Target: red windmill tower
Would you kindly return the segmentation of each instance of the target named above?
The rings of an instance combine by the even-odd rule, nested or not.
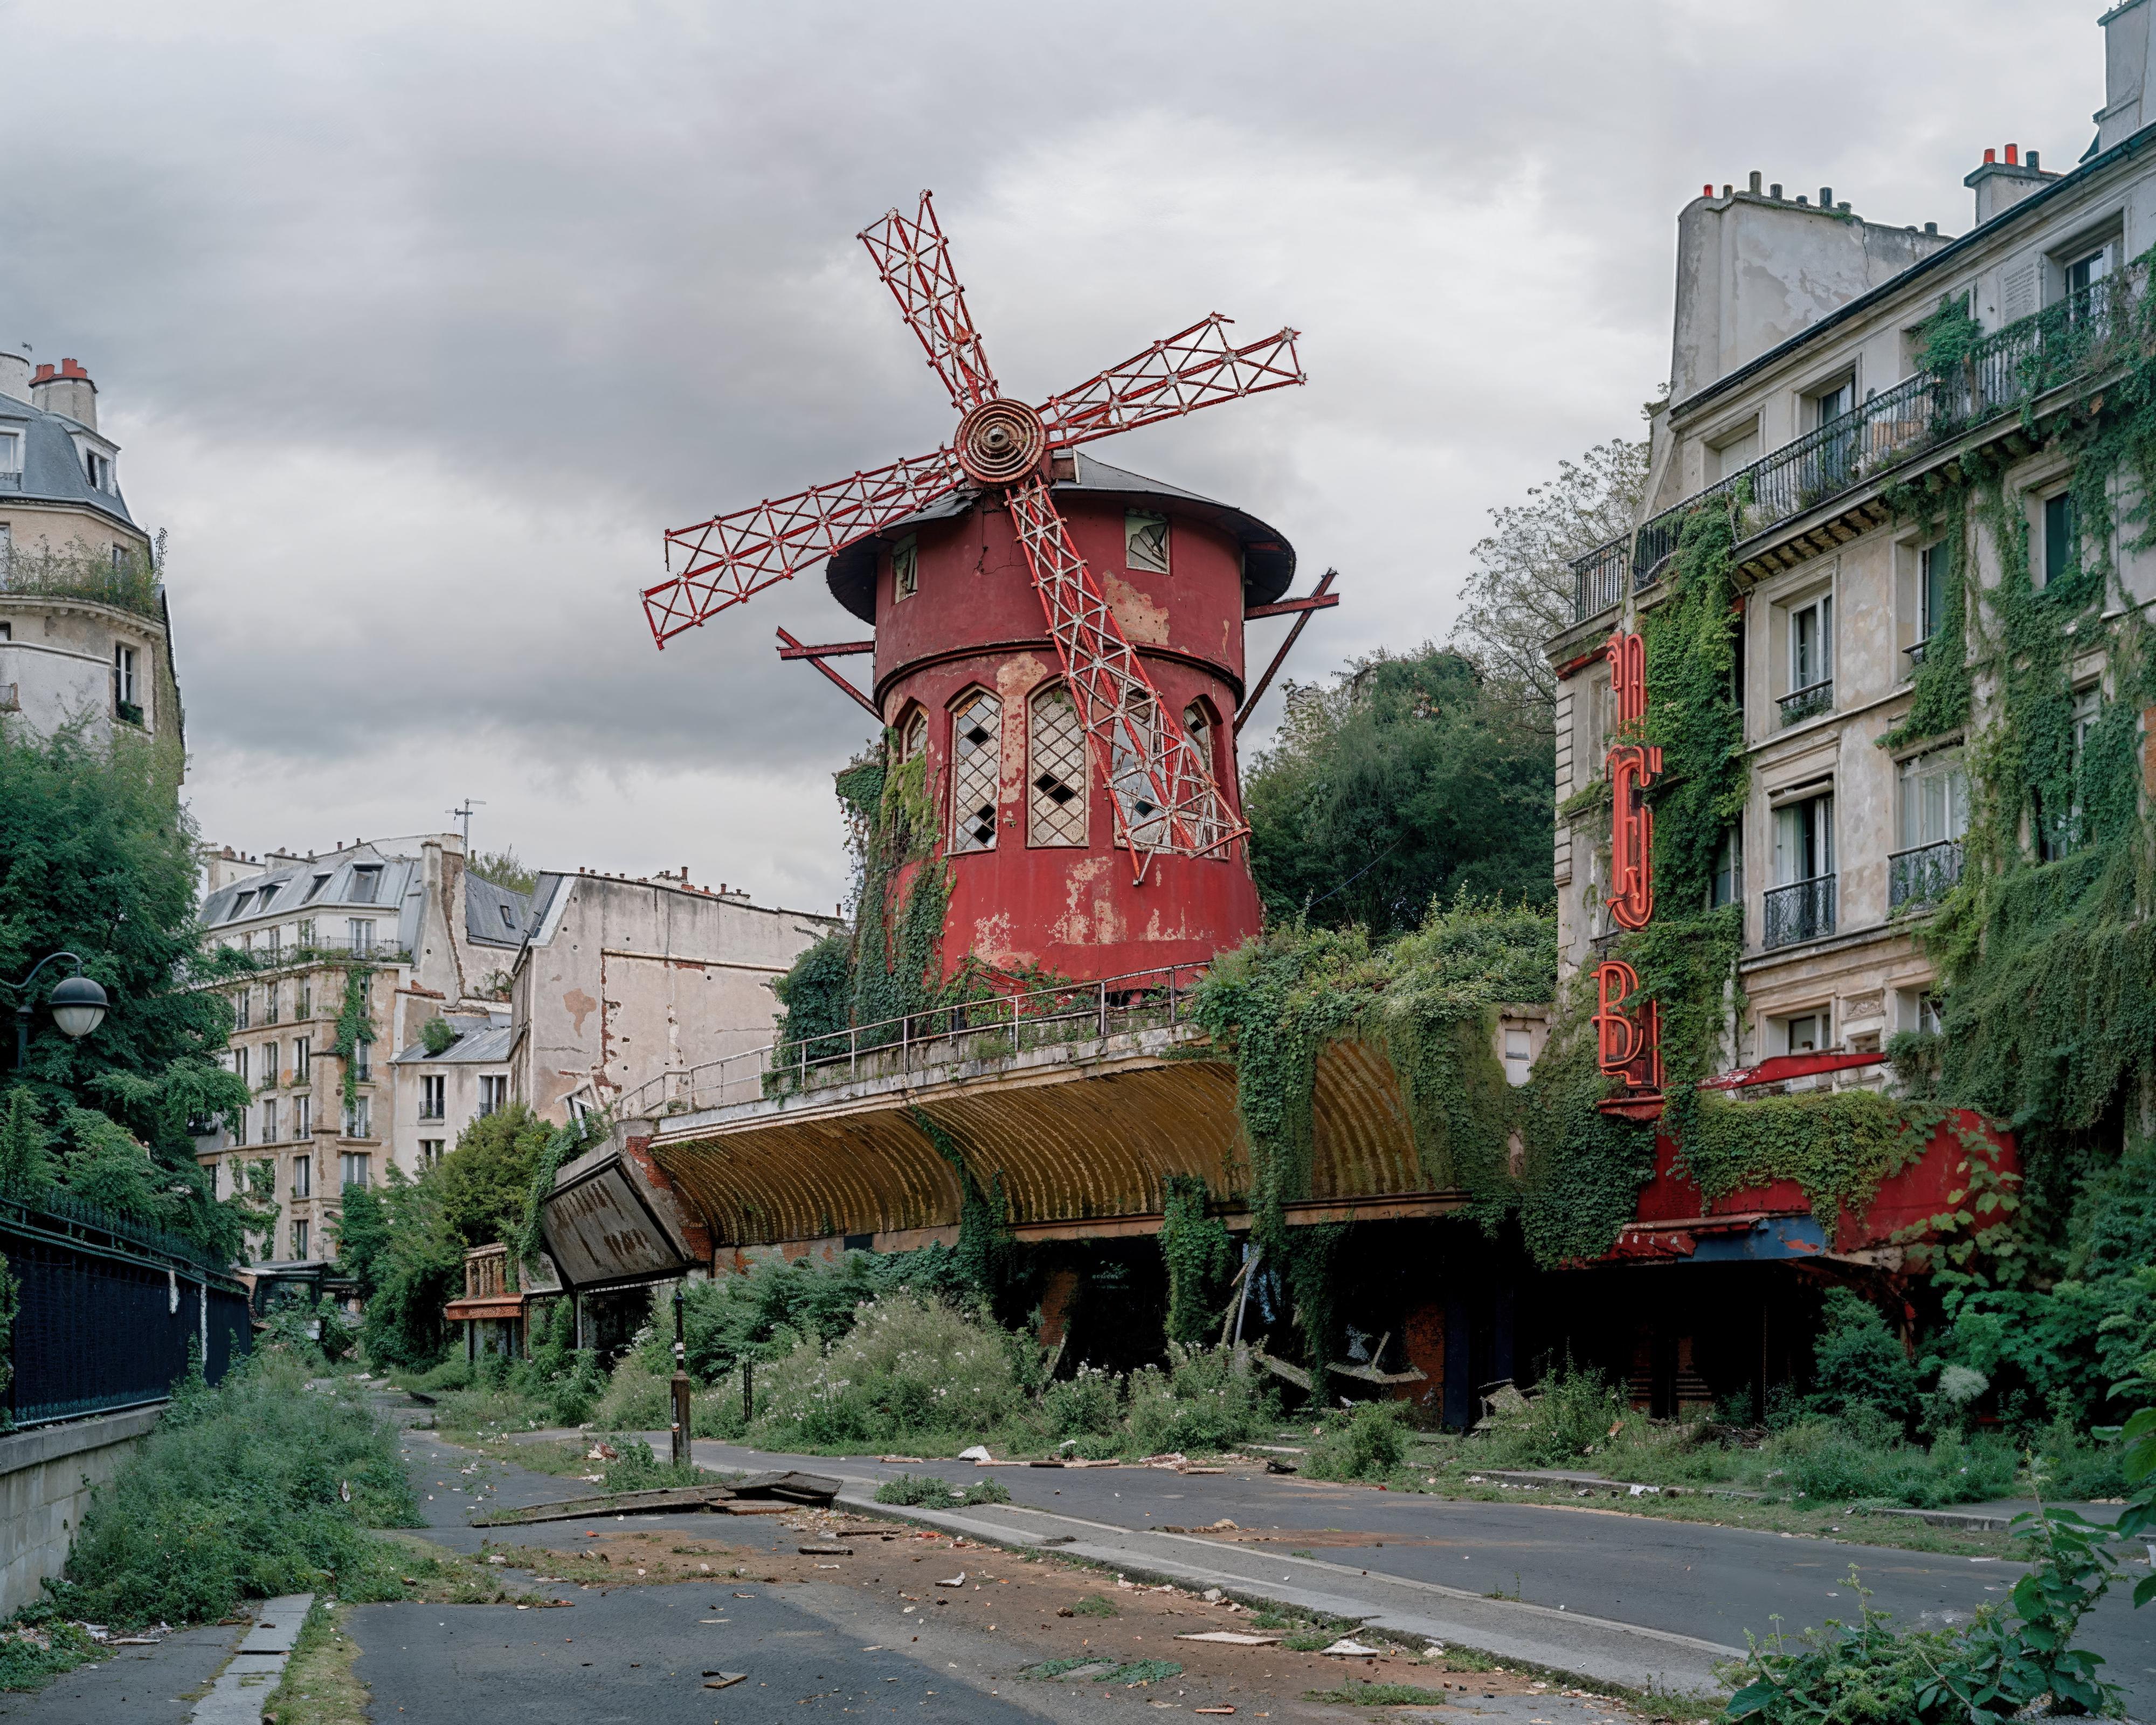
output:
[[[1303,612],[1337,603],[1327,591],[1282,605],[1295,562],[1285,538],[1247,514],[1081,456],[1080,444],[1240,397],[1301,382],[1292,330],[1232,347],[1217,313],[1035,408],[1000,393],[927,193],[912,219],[894,210],[860,236],[962,418],[945,448],[667,533],[669,578],[643,594],[658,644],[821,560],[834,597],[877,630],[874,639],[806,647],[781,629],[782,657],[806,659],[888,726],[903,757],[924,752],[943,815],[942,850],[952,873],[944,952],[1089,978],[1206,958],[1256,931],[1260,920],[1235,788],[1235,731],[1245,700],[1242,625],[1248,616]],[[825,660],[874,653],[873,699],[846,683]]]

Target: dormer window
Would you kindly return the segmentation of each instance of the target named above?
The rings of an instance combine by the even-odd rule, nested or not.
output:
[[[254,893],[250,890],[239,892],[235,897],[227,921],[237,921],[246,913],[254,897]]]
[[[111,463],[109,457],[95,449],[85,449],[84,454],[85,475],[91,488],[108,492],[110,489]]]
[[[513,932],[516,927],[516,920],[510,906],[505,904],[497,906],[501,922],[506,929]]]
[[[372,904],[377,902],[382,872],[381,865],[354,866],[348,901],[359,904]]]
[[[259,894],[256,907],[258,913],[267,911],[280,892],[283,882],[271,884],[259,890]]]
[[[324,890],[331,878],[331,872],[319,872],[315,875],[302,902],[312,902]]]
[[[0,429],[0,477],[19,477],[23,472],[23,440],[21,433],[10,429]]]

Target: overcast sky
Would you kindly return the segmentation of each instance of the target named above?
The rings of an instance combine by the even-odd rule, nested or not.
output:
[[[854,234],[930,185],[1004,387],[1034,400],[1216,309],[1248,339],[1293,322],[1311,383],[1094,446],[1107,459],[1246,506],[1287,531],[1309,579],[1337,564],[1345,602],[1306,631],[1295,669],[1307,677],[1368,649],[1445,636],[1485,516],[1594,441],[1639,432],[1640,405],[1666,376],[1675,216],[1686,198],[1757,168],[1794,192],[1826,183],[1872,220],[1968,227],[1967,170],[2010,139],[2069,165],[2089,141],[2103,83],[2099,6],[1998,0],[1594,0],[1463,3],[718,4],[373,0],[367,6],[0,1],[0,341],[89,367],[136,519],[170,533],[168,578],[191,758],[187,794],[206,838],[254,850],[442,829],[460,798],[481,798],[473,840],[549,867],[690,870],[801,908],[834,902],[845,871],[829,776],[867,735],[862,714],[804,666],[775,660],[773,630],[843,639],[860,628],[807,576],[654,652],[635,594],[662,574],[662,530],[939,444],[953,418]]]

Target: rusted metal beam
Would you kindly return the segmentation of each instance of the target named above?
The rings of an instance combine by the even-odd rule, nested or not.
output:
[[[797,644],[781,646],[778,656],[783,660],[814,660],[825,657],[854,656],[872,653],[875,644],[873,639],[808,645]]]
[[[871,700],[829,667],[819,655],[834,649],[804,646],[783,628],[776,631],[782,644],[781,655],[783,658],[803,659],[880,723],[883,716]]]
[[[1304,606],[1267,669],[1234,717],[1232,732],[1238,736],[1293,648],[1317,607],[1312,602],[1325,598],[1337,576],[1337,569],[1327,569]],[[1256,609],[1245,615],[1276,614],[1295,608],[1290,604]],[[1337,597],[1330,603],[1337,603]]]
[[[1322,585],[1319,591],[1304,598],[1288,600],[1250,608],[1245,613],[1245,622],[1280,615],[1306,614],[1312,611],[1336,607],[1340,601],[1340,595],[1324,593]]]

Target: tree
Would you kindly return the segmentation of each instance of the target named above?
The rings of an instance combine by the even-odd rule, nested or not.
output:
[[[100,1196],[221,1253],[237,1255],[246,1218],[244,1201],[218,1202],[195,1159],[192,1125],[245,1105],[247,1087],[219,1063],[230,1021],[224,993],[205,984],[252,968],[246,954],[201,950],[194,832],[177,804],[172,757],[127,738],[104,746],[69,730],[46,740],[12,729],[0,733],[0,977],[13,980],[53,952],[72,951],[106,993],[110,1006],[99,1029],[78,1041],[61,1033],[47,1012],[34,1015],[25,1072],[8,1076],[59,1130],[54,1177],[72,1188],[80,1174]]]
[[[1465,605],[1451,639],[1482,664],[1492,689],[1518,702],[1544,732],[1553,729],[1554,679],[1542,651],[1543,644],[1573,622],[1573,580],[1569,561],[1630,531],[1646,487],[1648,444],[1619,439],[1590,448],[1578,463],[1561,461],[1556,478],[1527,490],[1528,502],[1491,510],[1494,530],[1471,550],[1476,567],[1465,588]]]
[[[1480,668],[1459,653],[1428,645],[1410,656],[1374,655],[1353,664],[1329,686],[1290,685],[1287,716],[1275,747],[1258,757],[1246,776],[1244,809],[1251,826],[1251,865],[1268,914],[1337,927],[1360,923],[1380,938],[1419,927],[1432,901],[1460,894],[1546,905],[1553,896],[1553,743],[1548,733],[1521,724],[1516,706],[1490,689]]]
[[[472,1122],[460,1135],[454,1149],[421,1180],[438,1194],[444,1225],[470,1247],[513,1238],[523,1220],[534,1172],[556,1129],[521,1103]]]
[[[536,872],[524,864],[512,847],[496,852],[480,852],[472,856],[468,865],[470,872],[506,890],[523,894],[533,892],[536,884]]]

